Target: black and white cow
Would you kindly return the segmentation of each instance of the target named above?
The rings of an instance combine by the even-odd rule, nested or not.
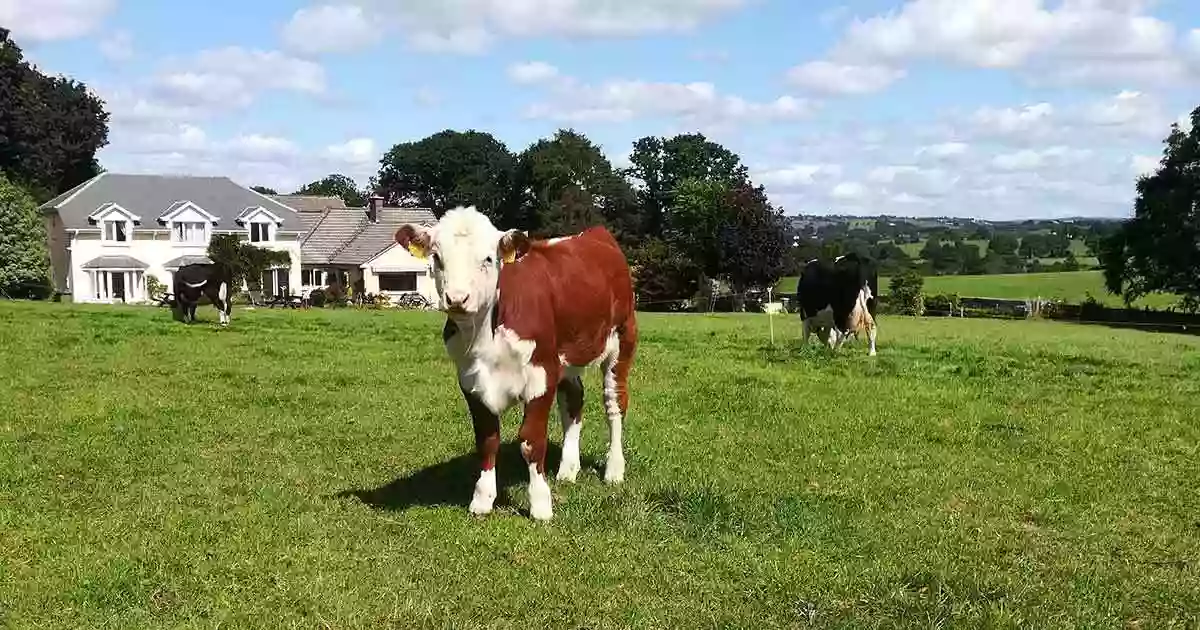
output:
[[[833,264],[813,258],[805,267],[797,283],[797,300],[800,305],[803,322],[803,343],[807,343],[810,335],[815,330],[819,337],[827,329],[826,343],[835,350],[848,336],[866,330],[870,344],[869,355],[876,355],[876,332],[875,315],[878,290],[878,273],[872,261],[852,253],[837,257]]]
[[[179,308],[184,322],[189,323],[195,320],[196,306],[202,294],[207,296],[218,311],[221,325],[227,325],[231,319],[232,273],[226,266],[209,263],[198,263],[181,266],[173,275],[173,290],[176,304]]]

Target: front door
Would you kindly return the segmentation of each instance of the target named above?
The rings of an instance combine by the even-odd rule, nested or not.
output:
[[[110,280],[110,285],[111,295],[114,300],[118,300],[125,301],[126,296],[125,277],[125,272],[109,272]]]

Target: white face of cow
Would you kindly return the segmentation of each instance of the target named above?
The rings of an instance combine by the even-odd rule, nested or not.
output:
[[[487,217],[472,207],[457,207],[449,211],[433,226],[428,228],[409,224],[402,225],[395,235],[395,240],[419,258],[431,260],[433,274],[442,310],[453,317],[468,317],[490,310],[496,302],[500,266],[504,260],[510,262],[527,248],[528,240],[524,233],[514,230],[504,232],[497,229]]]

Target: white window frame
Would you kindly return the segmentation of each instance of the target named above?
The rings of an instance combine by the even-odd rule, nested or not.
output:
[[[269,221],[257,221],[250,221],[246,222],[247,236],[250,243],[275,243],[277,230],[275,225]],[[266,239],[254,240],[254,226],[259,225],[266,230]]]
[[[100,221],[101,233],[101,241],[107,244],[115,244],[123,246],[128,246],[132,240],[133,234],[133,222],[127,219],[103,219]],[[124,239],[118,239],[114,237],[110,237],[110,225],[114,226],[118,224],[124,225]]]
[[[204,221],[170,221],[170,238],[171,242],[183,245],[205,246],[209,243],[211,236],[211,229],[210,224]],[[191,240],[179,237],[177,230],[183,227],[186,233],[187,228],[184,226],[198,226],[201,236],[200,240]]]

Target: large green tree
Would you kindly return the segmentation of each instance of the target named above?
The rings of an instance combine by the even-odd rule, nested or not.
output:
[[[295,195],[305,195],[335,197],[340,198],[349,207],[364,207],[367,202],[366,196],[363,191],[359,189],[353,179],[345,175],[335,173],[308,184],[296,191]]]
[[[748,180],[748,171],[736,153],[698,133],[680,134],[670,138],[648,136],[635,141],[630,158],[631,165],[624,173],[639,183],[639,196],[643,217],[643,232],[651,236],[660,236],[666,224],[666,215],[675,200],[680,184],[686,180],[714,181],[734,185]]]
[[[1191,311],[1200,311],[1200,106],[1190,114],[1190,129],[1185,131],[1175,122],[1164,142],[1163,156],[1156,171],[1137,180],[1133,217],[1102,243],[1099,259],[1104,269],[1107,290],[1120,295],[1129,303],[1145,295],[1156,292],[1181,295],[1181,307]]]
[[[24,60],[22,51],[9,37],[9,30],[0,27],[0,170],[31,193],[37,201],[43,201],[96,175],[101,171],[94,154],[107,143],[109,114],[104,111],[103,102],[89,91],[85,85],[70,78],[46,76]]]
[[[0,172],[0,297],[45,299],[51,291],[50,268],[45,230],[34,199],[26,192]]]
[[[730,212],[720,229],[718,239],[719,271],[729,282],[738,299],[748,288],[764,289],[774,285],[783,275],[786,264],[786,252],[789,245],[787,224],[782,212],[770,203],[763,187],[744,183],[730,187],[727,196]]]
[[[575,233],[591,225],[605,224],[622,242],[631,242],[639,227],[638,205],[636,196],[629,182],[614,169],[599,147],[582,134],[572,130],[560,130],[551,138],[539,140],[518,156],[514,183],[513,204],[506,222],[513,227],[519,227],[540,235],[557,235]]]
[[[379,173],[373,189],[391,204],[416,204],[429,208],[439,217],[449,209],[458,205],[474,205],[482,212],[498,221],[510,214],[509,205],[512,201],[512,184],[517,161],[504,144],[488,133],[471,130],[466,131],[444,130],[417,141],[396,144],[383,156]]]

